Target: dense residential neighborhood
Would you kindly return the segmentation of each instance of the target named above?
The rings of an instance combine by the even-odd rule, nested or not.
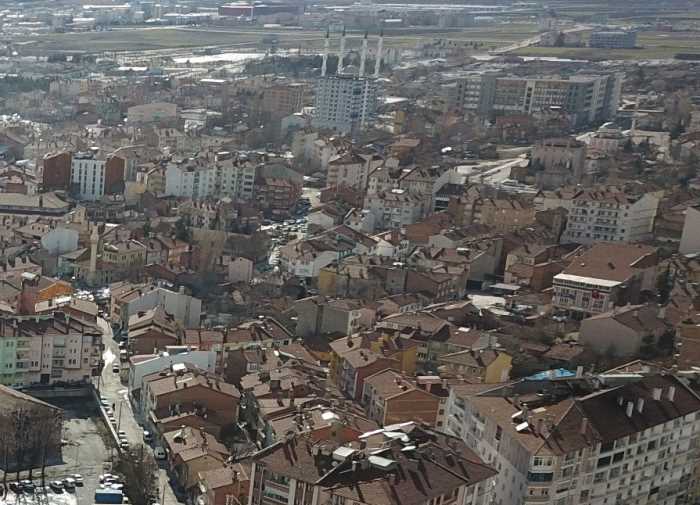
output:
[[[484,5],[280,0],[224,3],[212,0],[150,1],[0,0],[0,505],[700,505],[700,25],[697,2],[507,2]]]

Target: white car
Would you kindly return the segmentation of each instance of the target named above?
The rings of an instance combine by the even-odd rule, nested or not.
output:
[[[164,449],[163,448],[159,446],[154,449],[154,455],[156,459],[162,460],[166,458],[166,453]]]

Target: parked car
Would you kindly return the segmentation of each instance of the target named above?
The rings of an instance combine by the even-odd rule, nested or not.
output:
[[[17,494],[21,493],[22,492],[22,488],[20,484],[14,481],[9,483],[9,487],[11,491]]]
[[[84,480],[82,475],[80,474],[72,474],[71,477],[75,482],[76,486],[83,486],[84,484]]]
[[[76,481],[72,477],[68,477],[63,480],[63,486],[66,491],[74,491],[76,486]]]
[[[149,443],[151,442],[153,438],[151,433],[147,430],[144,430],[143,433],[143,438],[145,442]]]
[[[20,482],[23,492],[33,494],[36,488],[35,484],[32,481],[28,480],[23,480]]]
[[[63,482],[61,481],[53,481],[51,482],[50,482],[49,486],[54,492],[58,493],[62,493],[63,491]]]
[[[120,366],[118,364],[114,364],[112,367],[112,372],[115,373],[119,373],[120,371]]]
[[[154,455],[156,459],[162,460],[166,459],[166,454],[165,450],[161,447],[159,446],[154,449]]]

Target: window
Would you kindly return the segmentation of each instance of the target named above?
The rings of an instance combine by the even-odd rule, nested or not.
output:
[[[528,480],[535,482],[551,482],[553,478],[553,472],[528,472]]]

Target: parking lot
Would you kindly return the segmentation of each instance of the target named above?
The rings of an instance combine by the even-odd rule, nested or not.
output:
[[[50,402],[64,409],[64,421],[62,438],[65,442],[62,452],[63,460],[61,464],[47,467],[46,471],[45,484],[48,489],[50,482],[64,479],[79,473],[83,480],[83,486],[78,485],[72,491],[46,489],[46,492],[24,493],[9,493],[4,499],[0,499],[0,504],[16,505],[84,505],[94,503],[94,493],[99,485],[99,475],[111,469],[111,458],[113,454],[109,448],[106,428],[98,413],[95,403],[91,398],[55,399]],[[34,470],[33,482],[38,488],[41,484],[40,470]],[[22,472],[21,479],[28,479],[28,472]],[[14,474],[10,474],[7,480],[14,479]]]

